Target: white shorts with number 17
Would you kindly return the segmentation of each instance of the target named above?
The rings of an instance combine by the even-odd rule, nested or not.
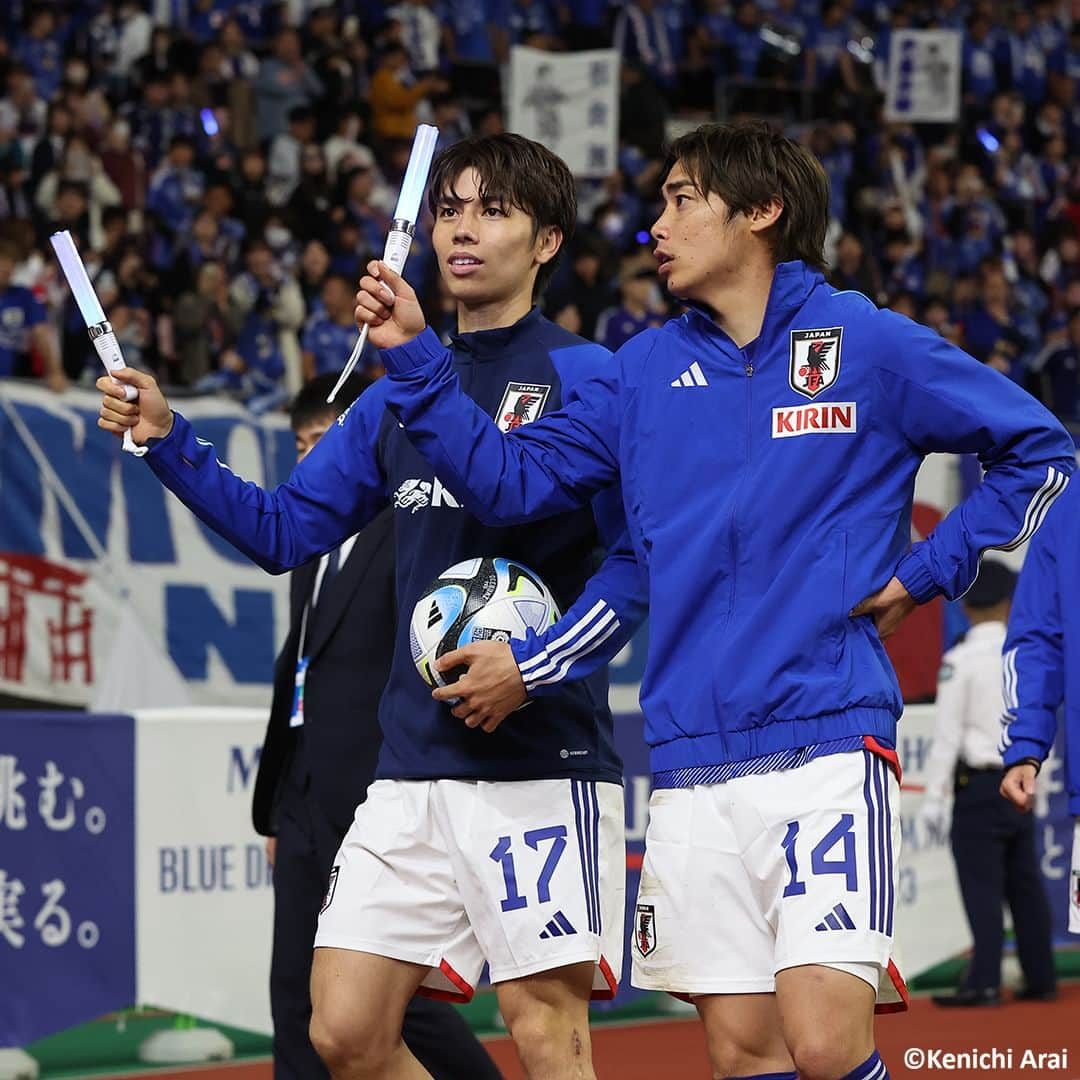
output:
[[[596,965],[593,998],[612,998],[621,973],[625,886],[624,809],[622,787],[616,784],[564,779],[507,782],[378,780],[371,786],[336,857],[314,945],[361,951],[431,967],[420,992],[461,1002],[471,999],[486,959],[492,984],[590,960]]]
[[[801,965],[825,965],[848,971],[879,987],[878,1009],[903,1008],[906,991],[891,959],[895,894],[900,843],[899,784],[890,765],[878,753],[869,750],[827,755],[796,768],[740,777],[722,783],[653,791],[644,860],[632,932],[633,985],[682,995],[772,992],[777,971]]]

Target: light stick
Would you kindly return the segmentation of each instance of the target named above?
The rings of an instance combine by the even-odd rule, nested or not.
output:
[[[397,273],[401,274],[408,255],[439,132],[433,125],[419,125],[416,131],[410,157],[402,184],[391,228],[386,240],[382,261]],[[368,336],[369,327],[366,323],[360,331],[358,340],[335,386],[326,400],[331,404],[359,360]]]
[[[125,401],[135,401],[139,395],[137,389],[112,377],[113,371],[127,367],[111,325],[105,315],[80,255],[68,230],[51,234],[50,240],[69,286],[85,322],[92,343],[107,372],[114,383],[124,387]],[[125,450],[140,456],[146,449],[135,445],[129,428],[124,434],[123,446]]]

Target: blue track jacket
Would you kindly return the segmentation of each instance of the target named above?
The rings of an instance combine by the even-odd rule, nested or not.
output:
[[[1048,756],[1055,737],[1058,711],[1064,702],[1066,741],[1066,769],[1070,814],[1080,815],[1080,604],[1080,485],[1073,484],[1049,514],[1047,520],[1029,547],[1014,596],[1004,651],[1005,724],[1000,748],[1007,766],[1029,757],[1042,761]]]
[[[1075,466],[1072,441],[1058,422],[1027,393],[928,329],[874,305],[859,293],[837,292],[800,261],[777,267],[760,336],[743,349],[698,311],[631,339],[616,355],[613,371],[579,385],[563,409],[506,437],[464,396],[449,354],[429,330],[383,357],[392,378],[387,403],[444,482],[482,520],[508,525],[564,511],[619,480],[634,550],[649,580],[650,647],[641,696],[656,783],[669,786],[725,779],[724,766],[793,751],[870,736],[892,741],[902,706],[898,682],[870,617],[850,618],[852,608],[897,575],[916,601],[962,595],[975,576],[981,550],[1015,546],[1032,535]],[[927,453],[976,452],[987,471],[985,481],[923,541],[910,546],[911,510],[916,472]]]
[[[366,390],[294,471],[288,482],[269,492],[234,475],[179,414],[169,435],[154,446],[144,459],[167,487],[213,529],[266,570],[276,574],[302,564],[354,534],[389,502],[395,506],[396,576],[399,617],[390,678],[379,707],[384,737],[376,776],[380,778],[516,780],[569,777],[621,782],[621,764],[614,748],[606,666],[644,618],[644,582],[628,540],[618,490],[601,491],[590,510],[570,507],[544,521],[524,526],[489,527],[463,509],[413,447],[385,407],[386,379]],[[543,577],[566,615],[541,636],[532,635],[522,656],[536,657],[531,680],[535,701],[504,720],[493,734],[468,728],[435,700],[411,663],[409,617],[418,598],[442,570],[467,558],[498,555],[519,559]],[[564,403],[570,388],[609,369],[614,361],[608,351],[567,333],[534,311],[509,328],[459,335],[445,356],[471,406],[506,429],[525,426]],[[598,541],[609,553],[592,580]]]

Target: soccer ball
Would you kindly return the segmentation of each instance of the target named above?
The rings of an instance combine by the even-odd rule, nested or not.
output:
[[[410,645],[412,659],[421,677],[432,687],[455,683],[465,670],[464,666],[440,674],[434,667],[435,660],[448,652],[473,642],[489,640],[506,642],[526,638],[528,629],[539,633],[554,624],[560,616],[556,602],[545,584],[535,572],[515,560],[499,557],[468,559],[448,568],[427,588],[415,605],[410,622]]]

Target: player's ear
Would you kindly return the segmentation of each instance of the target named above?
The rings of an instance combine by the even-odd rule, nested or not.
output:
[[[536,261],[544,265],[555,257],[561,248],[563,240],[562,230],[556,225],[542,227],[539,231],[536,240]]]

